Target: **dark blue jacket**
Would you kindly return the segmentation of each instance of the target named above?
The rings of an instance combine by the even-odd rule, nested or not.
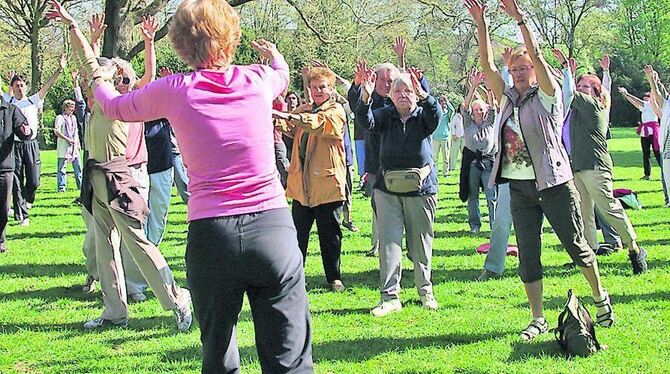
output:
[[[407,121],[403,123],[398,112],[395,107],[387,107],[374,110],[371,106],[360,101],[356,108],[356,118],[368,128],[371,133],[379,135],[381,173],[374,187],[387,193],[405,196],[417,196],[429,194],[436,194],[438,186],[436,169],[432,168],[431,173],[427,178],[421,191],[403,194],[391,193],[386,188],[383,177],[383,172],[389,170],[411,168],[420,168],[427,165],[433,165],[431,136],[437,127],[442,113],[440,106],[435,98],[429,95],[426,100],[419,102],[417,107]]]
[[[357,126],[365,131],[365,172],[372,174],[378,174],[379,170],[379,135],[371,132],[367,130],[367,125],[364,119],[360,120],[356,113],[355,126]],[[347,99],[352,110],[357,107],[362,95],[362,91],[360,87],[352,84],[347,95]],[[374,110],[386,107],[393,107],[394,105],[390,98],[381,96],[375,92],[372,93],[372,103],[371,108]],[[427,79],[424,74],[420,82],[423,89],[430,94],[430,86]]]
[[[167,170],[173,166],[173,158],[172,145],[170,137],[171,132],[169,120],[163,118],[145,123],[144,132],[146,140],[147,153],[148,155],[147,170],[149,174],[153,174]]]

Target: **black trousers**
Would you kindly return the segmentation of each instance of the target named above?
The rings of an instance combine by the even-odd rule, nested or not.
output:
[[[4,243],[6,238],[6,227],[8,220],[8,211],[10,203],[11,194],[14,175],[10,170],[9,172],[0,172],[0,243]]]
[[[341,218],[343,203],[342,201],[323,204],[313,207],[307,207],[300,204],[297,200],[293,200],[292,207],[293,220],[297,231],[297,238],[299,246],[303,256],[303,262],[306,260],[310,231],[315,220],[316,222],[323,266],[327,282],[331,283],[335,280],[341,280],[341,274],[340,270],[341,260],[341,245],[342,241]]]
[[[13,188],[14,212],[15,219],[20,221],[28,217],[28,211],[25,203],[34,203],[36,192],[40,184],[41,163],[39,147],[37,140],[29,140],[27,141],[15,141],[14,144],[15,169],[14,174],[15,175]]]
[[[651,170],[650,157],[653,146],[654,140],[653,135],[646,137],[640,137],[643,156],[644,175],[648,177],[651,175]],[[653,151],[654,155],[659,166],[661,166],[660,152],[657,151]]]
[[[196,220],[189,224],[186,255],[187,281],[191,294],[196,318],[200,325],[201,339],[203,346],[203,373],[240,373],[240,358],[235,334],[237,321],[242,307],[244,293],[247,293],[254,322],[256,346],[262,371],[266,373],[313,373],[310,318],[301,258],[296,239],[296,232],[288,209],[277,209],[251,214]]]

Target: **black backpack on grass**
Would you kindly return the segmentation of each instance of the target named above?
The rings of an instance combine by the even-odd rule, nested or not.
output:
[[[568,298],[564,310],[558,317],[558,326],[554,331],[556,339],[561,347],[571,356],[588,356],[596,352],[602,348],[596,338],[594,324],[590,315],[579,299],[574,294],[572,290],[568,290]]]

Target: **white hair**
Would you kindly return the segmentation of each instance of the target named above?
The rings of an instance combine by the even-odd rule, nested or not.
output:
[[[132,88],[135,84],[138,79],[137,75],[132,66],[129,62],[123,59],[117,57],[113,57],[112,60],[130,79],[130,85],[128,85]]]
[[[398,68],[393,64],[388,62],[385,63],[382,63],[375,65],[373,69],[376,74],[379,75],[382,71],[387,70],[388,70],[397,74],[401,74]]]
[[[414,87],[410,76],[408,73],[402,73],[396,78],[392,81],[390,89],[392,93],[393,92],[402,84],[406,85],[409,88],[413,91],[414,91]]]
[[[489,106],[488,103],[481,99],[476,99],[472,101],[470,107],[473,108],[474,108],[475,105],[480,105],[485,111],[488,110]]]

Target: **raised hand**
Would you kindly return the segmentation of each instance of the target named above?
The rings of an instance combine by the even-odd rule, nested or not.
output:
[[[66,9],[62,5],[62,4],[55,0],[49,0],[50,9],[46,13],[46,18],[54,21],[61,22],[67,25],[71,25],[76,24],[76,22],[73,16],[69,14]]]
[[[354,85],[358,86],[359,85],[365,80],[367,69],[368,71],[367,62],[362,59],[357,61],[354,70]]]
[[[364,101],[370,98],[375,88],[376,77],[376,73],[370,69],[367,69],[364,78],[361,83],[361,87]]]
[[[503,11],[518,22],[522,21],[525,15],[519,8],[518,4],[517,4],[516,0],[501,0],[500,6]]]
[[[652,78],[653,78],[654,72],[655,72],[652,65],[645,65],[645,66],[643,69],[644,72],[647,77]]]
[[[301,69],[301,75],[304,81],[306,82],[308,78],[309,70],[310,72],[310,67],[306,65]]]
[[[409,67],[408,71],[414,90],[417,96],[420,100],[424,100],[428,95],[421,85],[420,81],[423,73],[415,67]]]
[[[146,16],[142,17],[142,21],[140,25],[140,29],[142,34],[143,40],[146,42],[150,42],[154,40],[156,32],[159,26],[158,22],[155,16]]]
[[[312,59],[311,61],[310,59],[310,64],[315,67],[320,67],[324,68],[329,69],[329,67],[327,63],[321,61],[316,59]]]
[[[610,68],[610,56],[606,54],[601,58],[600,63],[601,68],[605,71],[608,71]]]
[[[513,49],[510,47],[505,47],[505,48],[502,54],[503,62],[505,65],[505,66],[509,67],[510,61],[511,56],[513,52]]]
[[[73,84],[75,87],[79,85],[79,81],[80,77],[78,70],[74,69],[75,70],[72,70],[70,74]]]
[[[61,71],[66,68],[67,62],[67,55],[66,53],[62,53],[59,60],[59,67]]]
[[[570,58],[568,61],[568,66],[573,77],[575,76],[577,68],[577,64],[575,58]]]
[[[8,84],[11,84],[11,82],[15,76],[19,75],[18,74],[16,71],[12,70],[10,70],[8,74]]]
[[[401,36],[397,36],[394,41],[392,45],[392,48],[394,52],[397,57],[400,68],[403,69],[405,68],[405,58],[406,44],[405,39]]]
[[[251,47],[257,51],[261,56],[273,60],[277,56],[281,56],[281,55],[276,46],[276,45],[264,39],[259,39],[251,42]]]
[[[161,67],[159,73],[159,77],[162,78],[169,76],[173,74],[172,70],[168,67]]]
[[[479,0],[465,0],[465,7],[476,22],[484,22],[487,9],[488,9],[486,5]]]
[[[94,42],[98,41],[108,26],[104,24],[105,16],[103,12],[98,14],[93,14],[91,18],[88,22],[90,34],[91,41]]]
[[[625,96],[629,94],[626,88],[620,86],[619,88],[618,86],[618,91],[623,95]]]
[[[484,74],[480,72],[474,68],[469,72],[468,77],[468,81],[471,87],[476,87],[480,85],[484,80]]]
[[[556,58],[562,66],[565,66],[568,60],[567,59],[565,55],[560,49],[556,48],[552,48],[551,51],[552,53]]]

